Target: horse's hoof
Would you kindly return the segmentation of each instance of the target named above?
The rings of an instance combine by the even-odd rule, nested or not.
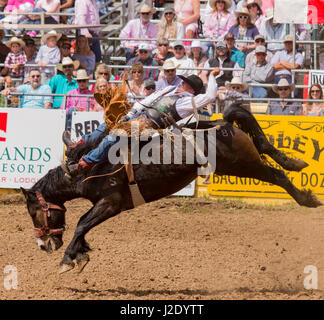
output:
[[[80,259],[77,259],[78,271],[80,273],[81,273],[90,260],[89,255],[85,254],[84,253]]]
[[[60,271],[59,270],[59,274],[62,274],[71,270],[74,268],[75,264],[73,262],[70,264],[63,264],[63,265]]]

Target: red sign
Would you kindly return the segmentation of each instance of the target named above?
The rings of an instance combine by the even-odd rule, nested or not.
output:
[[[5,134],[7,131],[7,115],[9,114],[5,113],[0,113],[0,131],[3,131]],[[0,137],[0,141],[4,142],[5,140],[6,142],[6,138],[4,137]]]
[[[310,24],[324,24],[324,0],[308,0],[308,8],[307,23]]]

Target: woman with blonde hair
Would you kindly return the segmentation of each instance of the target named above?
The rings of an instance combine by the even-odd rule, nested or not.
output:
[[[108,81],[104,78],[100,77],[102,78],[97,78],[97,80],[94,86],[94,93],[100,92],[98,93],[104,93],[108,88]],[[104,111],[104,109],[96,100],[95,103],[93,111],[97,112]]]
[[[98,64],[95,71],[95,79],[97,80],[101,78],[105,79],[106,80],[108,84],[108,88],[114,88],[116,87],[115,84],[109,83],[109,82],[113,77],[111,74],[111,68],[107,65],[103,63],[99,64]],[[92,84],[89,89],[93,92],[95,92],[95,84]]]
[[[73,57],[74,60],[76,60],[80,61],[80,68],[84,69],[86,70],[88,75],[92,75],[93,71],[94,71],[95,67],[96,60],[94,52],[90,49],[87,37],[83,35],[79,35],[76,39],[75,47]]]
[[[131,103],[136,102],[135,96],[144,96],[144,69],[142,63],[138,62],[137,62],[132,65],[132,67],[130,71],[131,75],[131,79],[132,80],[128,81],[127,92],[128,97]]]
[[[169,39],[169,38],[174,39],[183,39],[185,33],[184,29],[183,24],[177,21],[177,17],[173,8],[169,6],[164,9],[164,12],[160,22],[158,26],[158,39],[164,38]],[[172,42],[171,45],[172,47]]]
[[[323,103],[319,102],[308,102],[303,107],[302,115],[309,116],[324,116],[324,101]],[[316,83],[310,87],[309,94],[309,99],[318,100],[323,100],[323,90],[320,84]]]

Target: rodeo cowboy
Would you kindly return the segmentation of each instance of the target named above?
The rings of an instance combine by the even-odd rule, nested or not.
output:
[[[180,76],[183,81],[179,87],[169,86],[162,90],[152,94],[140,102],[136,102],[128,113],[119,123],[136,121],[140,121],[146,128],[159,129],[164,129],[180,120],[189,116],[201,108],[212,102],[216,99],[217,85],[215,78],[220,72],[220,68],[214,68],[209,77],[206,93],[202,93],[203,87],[203,82],[197,75],[191,75],[187,77]],[[71,177],[75,176],[81,172],[89,170],[96,164],[107,159],[108,152],[111,146],[116,143],[115,136],[108,134],[102,140],[98,147],[92,150],[81,158],[77,164],[68,165],[67,168]],[[81,140],[76,143],[72,143],[69,131],[63,132],[63,140],[67,147],[68,152],[77,146],[97,139],[107,130],[106,123],[103,123],[91,134],[83,136]],[[154,105],[157,108],[149,108]]]

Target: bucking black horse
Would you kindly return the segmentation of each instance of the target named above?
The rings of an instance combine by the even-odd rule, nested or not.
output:
[[[95,165],[90,171],[80,174],[71,181],[67,179],[61,166],[51,170],[29,190],[22,189],[26,199],[28,211],[32,219],[38,246],[47,253],[60,248],[63,244],[63,235],[65,223],[65,202],[77,198],[86,198],[92,202],[93,207],[81,217],[78,223],[72,240],[66,249],[61,264],[61,273],[74,269],[76,259],[80,272],[89,261],[89,257],[87,253],[90,249],[84,237],[91,229],[110,218],[124,211],[134,208],[130,190],[128,177],[121,164],[112,165],[107,161]],[[198,129],[207,134],[211,129],[221,133],[224,127],[230,134],[230,138],[217,134],[213,145],[216,149],[216,174],[252,178],[277,185],[285,189],[300,206],[315,207],[323,205],[310,190],[300,190],[294,186],[282,170],[275,169],[262,160],[261,155],[265,154],[269,156],[286,170],[299,171],[309,165],[302,160],[290,158],[272,146],[268,141],[253,115],[236,103],[226,110],[223,116],[224,120],[199,122]],[[191,164],[151,164],[133,164],[134,176],[145,202],[151,202],[172,194],[182,189],[196,178],[200,164],[197,161]],[[95,146],[87,145],[77,147],[71,156],[76,163],[80,157]],[[207,143],[203,149],[204,153],[208,152]],[[188,128],[195,128],[196,124],[191,124]]]

